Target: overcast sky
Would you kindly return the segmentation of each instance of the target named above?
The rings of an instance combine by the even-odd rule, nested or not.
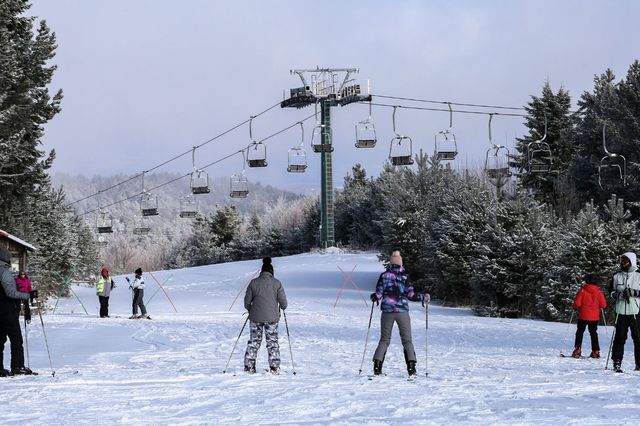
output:
[[[45,20],[56,34],[59,47],[53,62],[58,65],[51,90],[64,89],[63,111],[46,126],[45,149],[55,148],[57,156],[52,172],[108,175],[118,173],[134,174],[151,168],[202,143],[275,104],[283,99],[283,90],[299,86],[301,81],[288,71],[295,68],[350,67],[360,68],[359,78],[370,79],[373,94],[447,101],[512,106],[524,106],[532,95],[538,95],[547,78],[555,91],[563,85],[576,101],[582,92],[593,90],[593,77],[610,67],[620,79],[640,53],[638,49],[640,2],[631,0],[609,1],[574,0],[498,1],[306,1],[120,0],[34,0],[29,14]],[[374,107],[372,117],[378,133],[379,144],[371,151],[354,148],[354,124],[369,114],[364,104],[332,108],[334,147],[334,182],[338,187],[355,162],[362,162],[369,175],[377,175],[388,156],[392,130],[392,108]],[[314,154],[309,147],[314,120],[307,120],[304,127],[309,168],[306,174],[287,174],[287,150],[301,141],[299,126],[267,141],[267,169],[247,169],[248,179],[282,187],[309,187],[319,184],[319,154]],[[486,115],[454,114],[453,127],[459,143],[458,164],[480,165],[489,146]],[[434,133],[448,126],[448,113],[401,110],[396,114],[398,131],[412,137],[414,150],[433,151]],[[245,125],[196,151],[196,165],[208,164],[249,145],[249,128]],[[253,139],[263,138],[313,113],[312,107],[301,110],[275,108],[253,122]],[[497,116],[493,119],[494,140],[514,147],[514,138],[524,133],[523,119]],[[212,175],[228,176],[243,168],[241,156],[235,156],[206,170]],[[192,168],[189,154],[158,170],[186,173]],[[373,99],[385,103],[409,105],[405,101]]]

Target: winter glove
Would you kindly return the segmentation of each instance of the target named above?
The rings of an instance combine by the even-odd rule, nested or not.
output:
[[[626,287],[622,293],[622,298],[627,302],[629,302],[630,301],[631,293],[630,289]]]
[[[130,282],[130,279],[127,277],[125,277],[126,281],[129,282]]]
[[[615,300],[619,300],[620,298],[621,293],[617,291],[612,291],[610,294],[610,298]]]
[[[375,292],[370,295],[370,300],[373,302],[378,302],[377,294]]]
[[[30,298],[31,302],[36,299],[38,298],[38,290],[33,290],[28,294],[30,294]]]

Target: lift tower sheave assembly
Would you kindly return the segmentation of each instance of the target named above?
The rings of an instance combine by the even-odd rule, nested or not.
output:
[[[332,138],[330,108],[336,106],[343,106],[356,102],[370,102],[371,98],[368,81],[352,79],[351,75],[358,72],[358,68],[320,68],[314,69],[301,69],[291,70],[289,73],[299,75],[303,86],[290,89],[290,97],[281,102],[281,108],[295,108],[299,109],[309,106],[318,104],[320,111],[320,122],[321,146],[313,145],[314,151],[320,153],[321,159],[321,213],[320,246],[325,247],[335,246],[332,164],[333,143]]]

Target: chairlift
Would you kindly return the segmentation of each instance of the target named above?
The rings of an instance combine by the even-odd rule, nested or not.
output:
[[[190,182],[190,186],[192,194],[205,194],[210,193],[208,174],[203,170],[197,169],[195,163],[195,154],[196,146],[193,147],[192,156],[193,172],[191,173]]]
[[[150,226],[147,218],[143,216],[135,219],[135,221],[133,229],[133,234],[136,235],[145,235],[149,234],[150,230]]]
[[[620,154],[611,153],[607,148],[606,143],[606,121],[603,125],[602,137],[603,141],[603,148],[606,155],[601,160],[598,169],[598,182],[601,189],[608,191],[625,187],[627,183],[626,180],[626,160],[624,156]]]
[[[303,147],[304,143],[304,128],[302,122],[299,122],[301,129],[302,133],[302,137],[300,145],[296,147],[292,147],[288,152],[288,162],[287,171],[294,173],[304,173],[307,167],[306,153]]]
[[[158,215],[158,206],[157,197],[153,194],[145,189],[144,181],[145,173],[143,170],[142,175],[142,195],[140,201],[140,208],[142,216],[153,216]]]
[[[509,162],[510,154],[508,149],[506,146],[494,144],[492,140],[491,123],[494,113],[489,113],[489,122],[488,126],[489,132],[489,142],[492,146],[487,150],[485,162],[485,172],[488,178],[498,180],[504,178],[510,177],[511,173],[509,167]]]
[[[106,211],[100,210],[96,222],[97,232],[101,234],[106,233],[113,233],[113,219]]]
[[[453,112],[451,107],[451,103],[447,102],[450,114],[450,123],[448,128],[437,133],[434,138],[435,142],[435,159],[449,161],[454,160],[458,152],[456,139],[452,129],[452,120]]]
[[[377,138],[374,124],[371,121],[371,102],[369,102],[369,114],[368,118],[360,122],[355,125],[356,139],[355,148],[374,148],[377,142]]]
[[[317,118],[317,101],[315,105],[316,126],[312,132],[311,144],[312,148],[315,153],[329,152],[333,152],[332,141],[332,135],[331,128],[324,125],[319,122]],[[323,143],[323,133],[325,136],[324,140],[328,141],[327,143]]]
[[[142,216],[154,216],[159,214],[158,209],[158,205],[157,196],[149,192],[146,192],[142,195],[140,203]]]
[[[246,177],[244,166],[245,161],[244,156],[244,151],[242,151],[243,159],[243,169],[239,172],[231,176],[230,181],[230,197],[235,198],[246,198],[249,192],[248,187],[248,181]]]
[[[180,211],[179,216],[182,218],[192,218],[196,217],[198,212],[196,199],[191,194],[187,194],[182,196],[180,200]]]
[[[395,135],[391,141],[389,155],[392,165],[396,166],[411,165],[415,162],[412,157],[412,141],[410,137],[398,134],[396,130],[395,118],[396,110],[399,106],[394,106],[392,118],[393,124],[393,131]]]
[[[96,246],[102,248],[107,246],[108,245],[108,241],[102,235],[98,235],[95,242]]]
[[[544,142],[547,136],[547,128],[548,124],[547,119],[546,112],[544,112],[544,127],[545,129],[543,137],[539,140],[531,142],[527,145],[528,168],[531,173],[549,173],[552,168],[552,161],[553,159],[551,149],[548,143]]]
[[[249,126],[250,138],[251,142],[247,148],[247,163],[249,167],[266,167],[268,164],[266,160],[266,146],[263,142],[259,141],[255,141],[252,136],[252,121],[255,117],[251,115]]]

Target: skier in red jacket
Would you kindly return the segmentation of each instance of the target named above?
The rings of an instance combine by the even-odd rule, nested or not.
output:
[[[577,329],[575,337],[575,348],[571,356],[577,358],[581,358],[581,346],[585,329],[588,328],[591,339],[591,358],[600,358],[600,350],[597,332],[597,327],[599,322],[601,309],[606,308],[606,301],[603,293],[598,286],[596,278],[592,273],[585,276],[585,284],[579,289],[572,306],[574,310],[578,310],[578,316]]]

